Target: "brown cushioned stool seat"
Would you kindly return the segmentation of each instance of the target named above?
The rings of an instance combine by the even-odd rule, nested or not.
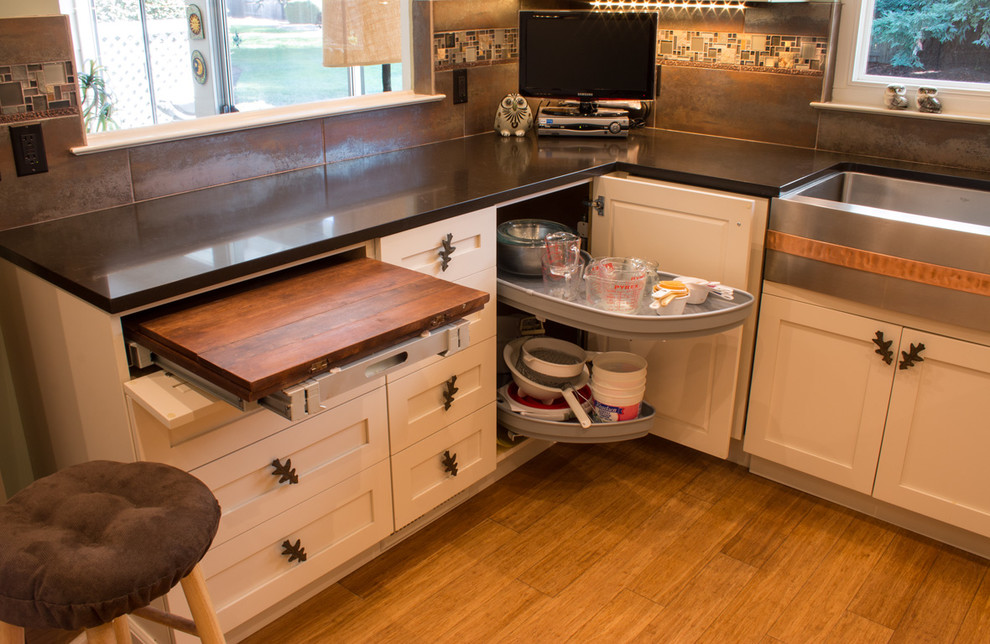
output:
[[[220,633],[197,565],[212,544],[220,518],[220,507],[210,490],[195,477],[168,465],[147,462],[127,463],[95,461],[69,467],[32,483],[0,507],[0,621],[6,624],[0,642],[9,641],[14,627],[77,629],[106,629],[111,622],[145,606],[181,581],[188,597],[187,577],[195,581],[213,623],[205,630]],[[200,636],[206,641],[200,621],[201,604],[188,599]]]

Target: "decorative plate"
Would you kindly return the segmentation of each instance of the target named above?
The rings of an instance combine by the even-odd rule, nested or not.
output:
[[[198,49],[192,52],[192,70],[196,81],[201,84],[205,84],[207,79],[207,68],[205,59],[203,55]]]
[[[189,31],[189,39],[205,39],[204,26],[202,12],[198,6],[194,4],[187,5],[187,23]]]

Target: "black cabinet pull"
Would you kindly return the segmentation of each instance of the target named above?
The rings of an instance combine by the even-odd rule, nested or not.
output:
[[[453,237],[452,233],[448,233],[445,238],[441,242],[441,249],[438,253],[441,259],[441,270],[446,271],[449,265],[453,253],[457,248],[451,245]]]
[[[445,411],[449,410],[454,400],[454,396],[459,390],[455,385],[457,378],[456,374],[446,381],[443,393],[443,405]]]
[[[287,557],[290,563],[294,561],[305,562],[307,558],[304,547],[301,546],[301,540],[297,539],[293,545],[287,538],[282,544],[283,550],[281,554]]]
[[[921,351],[925,350],[925,345],[922,343],[918,343],[917,345],[911,344],[909,352],[901,351],[902,358],[898,368],[903,370],[915,365],[915,363],[924,361],[920,354]]]
[[[885,363],[889,365],[892,363],[893,357],[893,352],[890,348],[892,341],[890,340],[884,340],[884,335],[882,331],[878,330],[872,342],[878,347],[874,352],[880,355]]]
[[[448,449],[443,452],[442,463],[445,470],[453,476],[457,476],[458,472],[458,466],[456,460],[456,454],[451,454]]]
[[[271,465],[273,469],[272,475],[280,477],[278,481],[280,483],[298,484],[299,479],[295,469],[291,467],[291,459],[287,459],[285,463],[281,463],[280,459],[277,458],[272,461]]]

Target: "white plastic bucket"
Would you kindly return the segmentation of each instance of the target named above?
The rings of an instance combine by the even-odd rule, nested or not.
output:
[[[611,388],[602,389],[591,383],[592,403],[594,411],[602,422],[612,422],[632,420],[638,417],[645,390],[645,387],[629,390],[622,390]]]
[[[637,389],[645,384],[647,371],[647,362],[643,357],[629,352],[613,351],[604,352],[594,356],[592,362],[592,381],[603,388]]]

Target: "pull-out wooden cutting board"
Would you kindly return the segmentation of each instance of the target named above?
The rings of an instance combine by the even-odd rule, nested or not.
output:
[[[368,258],[360,258],[314,267],[302,267],[123,318],[124,337],[247,401],[253,401],[330,369],[368,355],[481,309],[489,299],[488,293]]]

